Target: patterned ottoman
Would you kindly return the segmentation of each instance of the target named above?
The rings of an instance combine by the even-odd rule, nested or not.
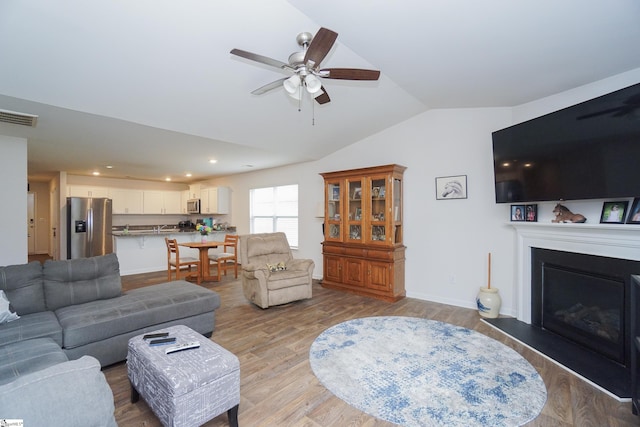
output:
[[[185,326],[179,325],[152,332],[168,332],[170,337],[175,337],[177,345],[198,340],[200,347],[174,353],[164,354],[169,345],[150,346],[143,338],[143,334],[129,340],[127,361],[128,375],[132,389],[131,401],[135,403],[141,395],[163,424],[168,427],[199,426],[227,410],[230,425],[238,427],[237,417],[240,398],[240,378],[239,361],[236,356],[202,335]]]

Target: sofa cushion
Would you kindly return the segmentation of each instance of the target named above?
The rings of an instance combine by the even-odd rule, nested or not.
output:
[[[295,270],[286,270],[282,271],[270,272],[267,282],[267,289],[272,290],[280,289],[298,285],[309,285],[309,275],[307,271]]]
[[[114,414],[115,409],[113,395],[97,360],[89,356],[84,356],[80,359],[56,364],[47,368],[20,377],[10,383],[0,386],[0,414],[7,419],[22,419],[25,426],[70,427],[117,427]]]
[[[174,281],[132,290],[119,297],[60,308],[55,312],[63,329],[63,348],[69,349],[159,324],[214,311],[221,305],[219,295],[215,292],[185,281]]]
[[[63,307],[99,300],[112,298],[122,295],[122,290],[118,259],[115,253],[106,255],[79,259],[55,261],[47,260],[44,265],[43,275],[45,298],[47,309],[54,310]]]
[[[287,263],[293,257],[285,234],[281,232],[276,233],[266,233],[242,236],[244,240],[241,243],[246,251],[246,259],[243,260],[243,263],[258,264],[264,265],[269,264]]]
[[[51,338],[40,338],[21,341],[1,346],[0,351],[0,385],[14,381],[18,377],[67,361],[67,357],[58,344]]]
[[[0,289],[4,290],[15,312],[19,315],[41,312],[46,310],[43,286],[42,265],[39,261],[35,261],[25,264],[0,267]]]
[[[47,337],[53,339],[58,345],[62,346],[62,329],[54,313],[49,311],[44,311],[39,313],[34,313],[21,316],[20,319],[1,325],[0,326],[0,344],[4,345],[16,342],[30,339]]]
[[[15,312],[9,301],[6,296],[4,291],[0,289],[0,324],[7,323],[11,321],[19,319],[19,316]]]

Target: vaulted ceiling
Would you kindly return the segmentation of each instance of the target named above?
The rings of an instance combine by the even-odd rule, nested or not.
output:
[[[0,109],[39,115],[36,128],[0,122],[0,134],[28,138],[28,172],[31,180],[45,179],[57,171],[86,175],[98,169],[103,176],[184,182],[317,159],[429,109],[514,106],[640,67],[640,1],[563,0],[492,0],[474,1],[452,0],[324,0],[237,0],[229,1],[181,0],[92,1],[82,0],[2,0],[0,10]],[[285,62],[291,53],[300,50],[295,37],[302,32],[316,33],[320,27],[330,28],[340,35],[321,66],[381,69],[379,81],[322,80],[332,102],[320,106],[305,95],[299,104],[280,87],[259,96],[250,91],[288,75],[283,71],[229,54],[234,47]]]

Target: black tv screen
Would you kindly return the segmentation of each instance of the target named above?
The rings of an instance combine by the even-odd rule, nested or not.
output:
[[[496,203],[503,203],[640,197],[640,83],[597,98],[512,126],[492,133],[493,145]]]

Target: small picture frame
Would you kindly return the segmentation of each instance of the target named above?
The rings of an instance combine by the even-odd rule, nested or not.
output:
[[[338,201],[340,198],[340,187],[336,185],[332,187],[331,199],[330,200],[334,201]]]
[[[626,222],[628,224],[640,224],[640,198],[634,198],[630,212]]]
[[[521,221],[525,221],[525,205],[511,205],[511,211],[510,218],[511,216],[511,221],[515,221],[519,222]]]
[[[457,175],[459,176],[435,177],[436,185],[436,200],[463,199],[467,198],[467,175]]]
[[[613,201],[611,202],[604,202],[601,216],[600,223],[617,224],[622,224],[624,223],[628,206],[628,201]]]
[[[537,204],[527,204],[525,207],[525,221],[528,222],[537,222],[538,214],[538,209]]]
[[[360,187],[355,187],[353,191],[353,195],[352,199],[355,200],[360,200],[362,195],[362,192]]]
[[[359,207],[358,206],[355,210],[355,220],[361,220],[362,213],[362,209]]]

